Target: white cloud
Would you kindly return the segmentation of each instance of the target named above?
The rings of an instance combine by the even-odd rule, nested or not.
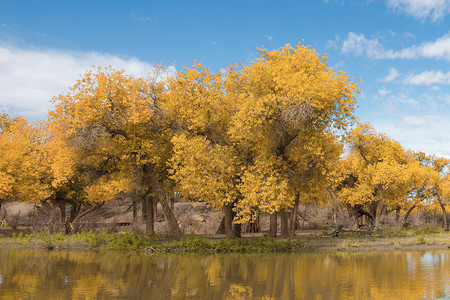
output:
[[[391,82],[396,79],[401,78],[400,82],[404,84],[419,85],[424,85],[428,86],[433,85],[432,90],[439,90],[439,87],[436,85],[450,85],[450,72],[445,73],[439,70],[430,70],[422,72],[418,74],[414,74],[404,75],[400,74],[396,68],[390,68],[389,73],[386,77],[380,79],[377,81],[384,82]]]
[[[424,115],[419,116],[407,116],[403,118],[402,122],[408,127],[421,127],[430,125],[441,120],[441,117],[437,115]]]
[[[420,85],[446,85],[450,84],[450,72],[444,73],[441,71],[429,70],[431,71],[425,71],[419,74],[413,75],[411,75],[407,77],[403,80],[403,83],[407,84]]]
[[[382,97],[384,97],[389,94],[391,93],[391,91],[386,89],[383,86],[383,88],[378,90],[378,95]]]
[[[389,70],[389,74],[385,77],[379,80],[379,81],[384,82],[390,82],[398,78],[400,75],[397,69],[393,68],[390,68]]]
[[[426,153],[450,158],[450,135],[448,134],[450,131],[450,120],[432,114],[430,115],[409,115],[397,120],[376,121],[372,123],[377,131],[386,133],[390,137],[399,142],[405,149],[409,149],[415,151],[422,151]]]
[[[383,47],[379,42],[378,39],[374,39],[370,40],[365,38],[364,34],[358,34],[351,32],[347,35],[347,39],[343,42],[342,47],[342,51],[345,53],[353,53],[357,55],[364,55],[370,58],[378,59],[382,57],[385,51]]]
[[[68,91],[68,87],[74,84],[76,80],[92,66],[111,66],[117,69],[125,69],[127,73],[142,76],[151,73],[154,69],[153,65],[134,58],[123,58],[110,54],[94,52],[68,52],[59,50],[31,48],[25,49],[8,46],[0,46],[0,96],[0,108],[7,108],[20,115],[36,119],[45,118],[47,112],[51,107],[50,99],[62,92]],[[174,67],[170,67],[168,71],[174,73]]]
[[[341,49],[343,53],[352,53],[356,55],[363,55],[373,59],[411,59],[426,58],[450,60],[450,33],[447,34],[435,40],[399,50],[386,50],[382,44],[376,39],[368,39],[362,34],[358,34],[351,32],[349,32],[346,39],[343,43]]]
[[[273,39],[273,37],[269,35],[266,35],[264,36],[267,40],[272,41]]]
[[[387,0],[387,6],[392,10],[397,13],[408,15],[420,20],[424,21],[429,18],[434,22],[441,20],[450,12],[450,0]]]
[[[402,93],[398,94],[400,95],[395,96],[395,101],[400,104],[405,105],[407,105],[416,109],[420,107],[420,105],[418,101]]]

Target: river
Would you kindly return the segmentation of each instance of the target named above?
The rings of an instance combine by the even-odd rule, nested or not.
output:
[[[360,252],[283,254],[181,255],[146,254],[110,251],[59,251],[2,249],[0,253],[0,299],[269,299],[450,299],[450,250],[436,251]]]

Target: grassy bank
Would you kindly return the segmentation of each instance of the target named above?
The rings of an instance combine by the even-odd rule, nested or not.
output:
[[[336,237],[327,236],[326,233],[318,233],[300,236],[290,239],[275,239],[267,237],[249,237],[238,239],[219,239],[215,237],[200,236],[190,236],[179,240],[175,240],[165,237],[151,236],[151,237],[131,232],[114,233],[110,232],[104,232],[96,233],[92,231],[88,231],[70,235],[59,233],[40,232],[36,233],[15,232],[10,237],[0,236],[0,248],[28,248],[51,249],[103,249],[150,252],[175,253],[255,253],[325,251],[370,251],[393,250],[450,249],[450,232],[442,232],[439,228],[427,226],[409,230],[403,229],[379,231],[371,233],[357,232],[345,232]]]

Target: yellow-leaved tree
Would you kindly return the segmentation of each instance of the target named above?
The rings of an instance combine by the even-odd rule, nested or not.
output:
[[[237,224],[251,220],[258,211],[271,213],[276,219],[276,212],[285,212],[282,224],[283,235],[287,235],[287,215],[301,198],[305,198],[319,183],[326,179],[330,167],[340,155],[342,149],[337,142],[334,130],[343,130],[352,120],[352,114],[356,103],[354,94],[357,89],[355,84],[343,73],[336,73],[326,65],[326,58],[318,56],[314,50],[301,45],[295,47],[287,46],[271,52],[260,49],[260,57],[253,63],[239,70],[235,67],[229,67],[226,73],[213,74],[200,65],[183,71],[171,82],[165,103],[165,109],[179,128],[179,136],[174,139],[174,156],[172,160],[173,176],[179,183],[181,190],[196,199],[206,200],[217,208],[224,208],[227,234],[231,234],[231,221],[234,216]],[[271,227],[271,235],[276,235],[276,228]]]
[[[62,94],[54,99],[56,109],[50,113],[51,125],[54,134],[51,142],[55,151],[53,163],[54,177],[53,185],[63,191],[62,193],[69,202],[75,215],[68,218],[71,223],[80,216],[79,209],[84,206],[100,205],[121,194],[129,193],[138,194],[147,201],[152,201],[154,195],[161,204],[175,237],[180,239],[181,233],[177,221],[169,205],[166,162],[171,156],[171,132],[166,124],[160,108],[160,97],[164,89],[163,68],[156,67],[153,75],[146,78],[138,78],[110,68],[93,70],[82,76],[68,93]],[[147,233],[153,234],[153,218],[149,216],[147,224]],[[154,207],[151,202],[147,207]]]
[[[369,123],[359,123],[346,138],[349,148],[349,154],[342,160],[336,181],[337,187],[337,194],[340,202],[347,206],[348,210],[355,220],[355,225],[358,225],[358,217],[367,216],[372,227],[378,225],[379,217],[383,210],[406,206],[407,194],[412,192],[411,181],[414,177],[415,168],[415,159],[412,153],[404,150],[400,144],[381,133],[377,133]]]
[[[31,124],[25,119],[21,117],[13,117],[3,112],[0,116],[0,151],[1,155],[0,162],[0,209],[2,202],[9,199],[36,204],[48,198],[51,194],[50,177],[50,173],[47,153],[44,148],[44,136],[41,124]]]
[[[327,66],[325,57],[320,57],[314,50],[302,45],[294,47],[287,45],[283,48],[270,52],[261,48],[259,59],[249,66],[243,69],[230,97],[237,99],[237,111],[232,117],[229,133],[239,149],[245,149],[248,163],[242,177],[241,192],[243,200],[239,205],[239,216],[244,219],[252,213],[252,209],[256,207],[272,215],[270,235],[276,236],[276,212],[281,214],[281,231],[283,236],[288,236],[288,213],[291,213],[291,234],[293,234],[296,214],[296,206],[300,200],[305,200],[320,187],[325,188],[329,169],[337,160],[342,150],[337,141],[336,133],[346,128],[349,123],[353,121],[353,113],[356,102],[354,94],[357,90],[356,84],[342,72],[337,73]]]
[[[427,169],[427,177],[429,182],[427,186],[427,197],[423,201],[426,207],[433,209],[437,208],[441,209],[443,220],[443,228],[447,231],[450,229],[448,224],[446,207],[450,204],[450,181],[449,174],[450,160],[446,158],[434,155],[430,155],[420,152],[416,153],[416,157],[423,167]]]
[[[228,67],[226,75],[219,73],[213,74],[200,64],[195,63],[192,68],[186,68],[179,72],[176,77],[171,79],[162,105],[165,115],[168,119],[175,134],[172,140],[173,146],[173,156],[171,160],[171,167],[172,177],[177,183],[181,194],[195,201],[205,201],[217,209],[224,209],[224,230],[227,236],[240,236],[240,224],[236,224],[233,232],[232,224],[234,216],[232,209],[239,200],[238,181],[245,158],[231,141],[228,133],[231,117],[235,112],[235,99],[227,97],[227,91],[231,88],[230,83],[237,75],[234,67]]]

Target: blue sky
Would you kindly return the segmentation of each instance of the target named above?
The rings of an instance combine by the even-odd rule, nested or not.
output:
[[[357,96],[359,105],[356,114],[360,121],[372,123],[376,130],[385,133],[402,144],[405,148],[450,157],[450,15],[450,0],[294,0],[174,1],[99,1],[1,0],[0,5],[0,107],[33,120],[44,119],[51,106],[49,100],[54,96],[67,90],[90,65],[104,66],[110,65],[140,76],[152,71],[153,63],[160,63],[169,67],[169,71],[174,72],[197,61],[216,72],[232,63],[248,64],[257,57],[257,48],[263,46],[270,50],[289,44],[295,45],[300,42],[316,49],[319,54],[328,56],[328,64],[336,70],[344,71],[360,83],[361,94]]]

